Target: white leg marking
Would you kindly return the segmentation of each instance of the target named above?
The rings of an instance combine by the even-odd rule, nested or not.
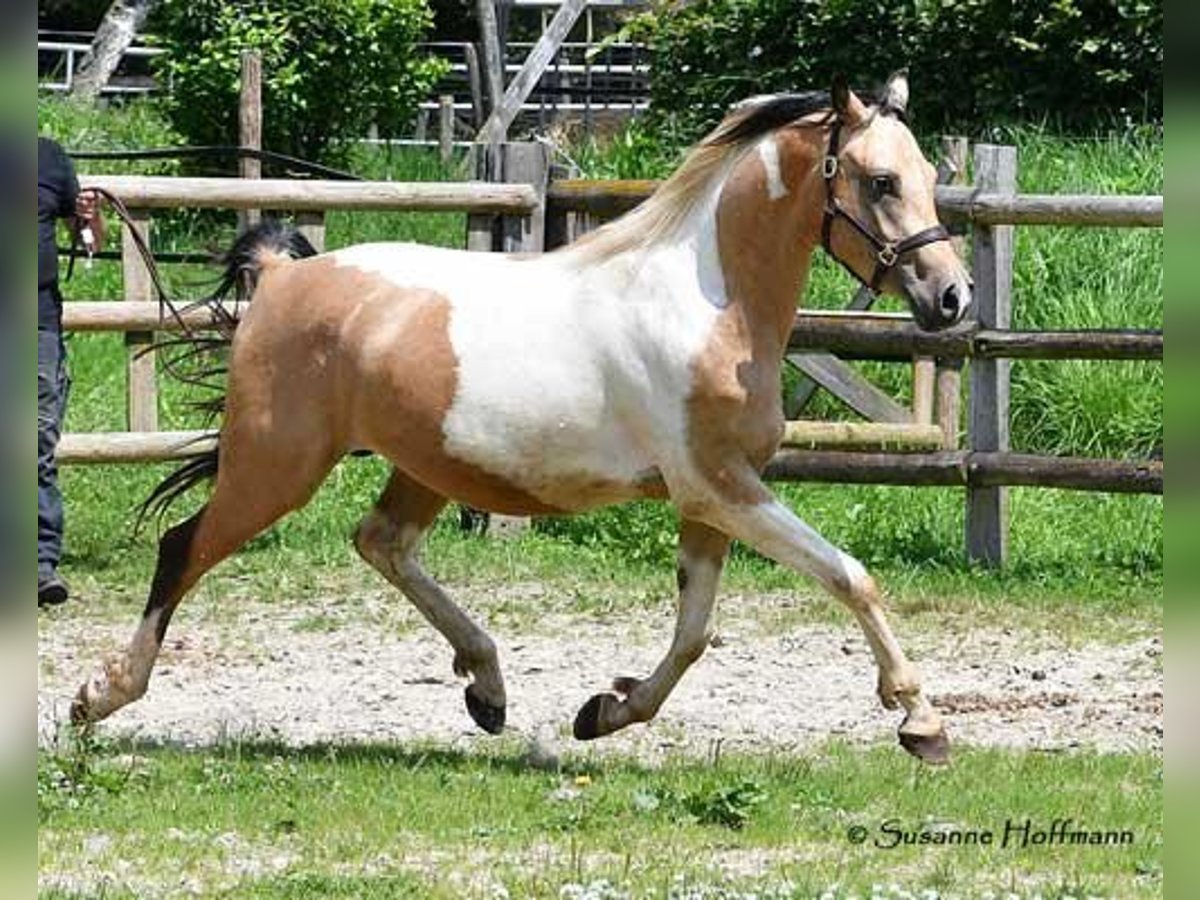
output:
[[[940,719],[921,692],[919,674],[904,653],[886,621],[875,584],[859,562],[835,547],[778,501],[771,501],[751,507],[725,506],[713,507],[712,525],[747,543],[774,560],[816,578],[837,598],[851,609],[861,626],[878,665],[880,696],[886,706],[903,705],[909,716],[903,728],[925,734],[936,734],[941,728]]]
[[[157,637],[157,625],[162,610],[155,610],[143,619],[126,650],[109,658],[81,687],[77,703],[81,704],[80,712],[89,721],[97,721],[106,717],[116,710],[143,696],[148,686],[150,675],[160,649]]]
[[[766,172],[768,196],[771,201],[775,201],[787,196],[788,190],[782,178],[778,147],[773,137],[768,137],[759,142],[757,149]]]

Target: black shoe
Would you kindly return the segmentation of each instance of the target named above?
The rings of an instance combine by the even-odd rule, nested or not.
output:
[[[66,583],[56,573],[52,573],[47,576],[39,579],[38,588],[38,606],[49,606],[62,604],[68,599],[69,593]]]

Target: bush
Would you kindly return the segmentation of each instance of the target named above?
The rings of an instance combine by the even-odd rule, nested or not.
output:
[[[666,5],[633,21],[628,28],[654,46],[653,102],[659,113],[681,120],[695,135],[715,122],[732,102],[757,93],[826,87],[835,72],[844,72],[858,85],[880,84],[893,69],[908,66],[914,86],[914,111],[920,129],[957,129],[976,134],[982,126],[1023,121],[1048,121],[1068,129],[1095,130],[1098,118],[1106,124],[1114,119],[1160,120],[1162,113],[1163,12],[1161,0],[908,0],[701,0],[688,6]]]
[[[194,144],[237,144],[238,132],[238,101],[241,53],[258,49],[263,59],[264,147],[310,159],[340,160],[346,141],[365,136],[373,123],[383,136],[395,136],[412,121],[418,105],[444,71],[444,62],[418,53],[416,46],[432,25],[432,15],[425,0],[164,0],[153,25],[169,52],[161,57],[162,77],[172,84],[169,112],[177,131]]]

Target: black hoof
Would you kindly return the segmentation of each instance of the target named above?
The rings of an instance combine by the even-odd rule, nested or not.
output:
[[[924,762],[931,765],[944,765],[950,762],[950,745],[944,730],[932,735],[922,735],[899,732],[899,742],[904,749]]]
[[[86,687],[82,685],[70,705],[69,714],[71,724],[77,728],[91,725],[92,721],[90,710],[90,705],[86,697]]]
[[[611,694],[601,693],[590,698],[578,712],[573,725],[573,733],[575,738],[579,740],[593,740],[609,732],[600,730],[600,721],[603,710],[607,704],[620,702],[618,698]]]
[[[504,728],[506,711],[504,706],[494,706],[477,697],[473,689],[473,685],[468,685],[465,690],[465,700],[468,712],[476,724],[490,734],[500,734]]]

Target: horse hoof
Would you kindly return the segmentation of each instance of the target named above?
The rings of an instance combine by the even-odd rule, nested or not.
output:
[[[490,734],[498,734],[502,732],[505,722],[506,711],[504,706],[495,706],[488,703],[477,696],[473,689],[474,685],[468,685],[465,690],[465,701],[467,709],[471,717],[477,725]]]
[[[573,728],[574,737],[579,740],[592,740],[607,734],[608,730],[601,731],[600,722],[605,708],[612,703],[620,703],[619,699],[612,694],[602,693],[591,697],[579,711],[574,721]]]
[[[940,730],[929,736],[899,731],[899,742],[904,749],[924,762],[931,765],[944,765],[950,762],[950,744],[944,730]]]
[[[69,714],[71,725],[78,727],[84,726],[91,723],[90,705],[86,697],[86,686],[82,686],[78,691],[70,706]]]

